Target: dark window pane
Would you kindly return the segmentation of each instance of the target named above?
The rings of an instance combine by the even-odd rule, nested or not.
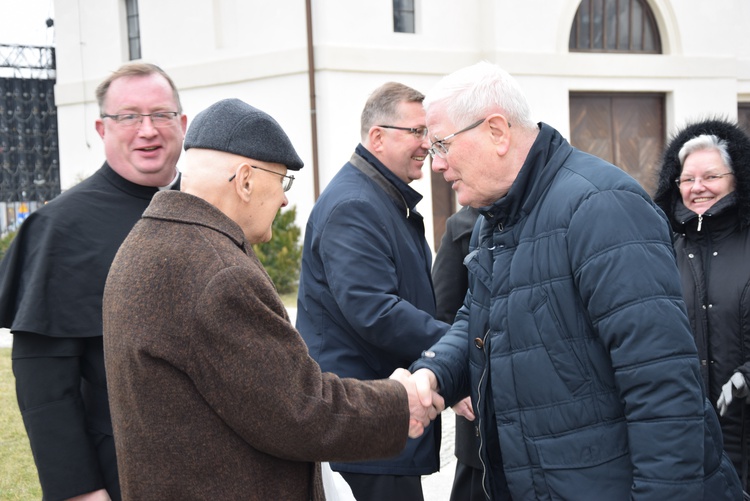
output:
[[[135,38],[130,40],[129,47],[130,60],[141,59],[140,43],[139,39]]]
[[[605,0],[604,15],[605,19],[604,22],[606,39],[605,44],[606,50],[611,51],[617,49],[617,0]]]
[[[587,49],[591,47],[591,42],[590,33],[591,29],[590,16],[590,0],[583,0],[579,8],[579,48]]]
[[[578,16],[576,16],[573,21],[573,25],[570,31],[569,42],[569,48],[578,47],[577,32],[578,34]]]
[[[593,8],[592,21],[593,25],[592,38],[592,49],[604,49],[603,32],[603,0],[591,0]]]
[[[394,30],[395,32],[408,33],[415,33],[415,23],[414,0],[393,0],[393,8]]]
[[[630,7],[631,0],[619,0],[620,8],[618,14],[618,41],[617,46],[618,50],[625,51],[629,51],[630,27],[629,17],[630,11]]]
[[[654,31],[650,29],[645,29],[643,39],[643,50],[647,52],[657,52],[655,48],[655,42],[653,37]]]
[[[126,0],[126,5],[127,27],[128,36],[129,56],[130,60],[141,59],[141,54],[139,20],[137,0]]]
[[[127,22],[128,26],[128,34],[129,38],[139,37],[139,19],[136,17],[130,17]]]
[[[631,3],[632,11],[631,51],[643,51],[643,23],[644,17],[642,8],[640,2],[636,1]]]

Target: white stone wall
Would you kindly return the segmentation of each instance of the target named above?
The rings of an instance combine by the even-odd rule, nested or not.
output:
[[[551,124],[567,136],[569,131],[568,95],[570,91],[642,91],[667,93],[667,133],[686,121],[713,113],[735,118],[738,100],[750,102],[750,3],[746,0],[649,0],[662,36],[663,55],[620,55],[568,53],[569,30],[579,2],[575,0],[416,0],[416,34],[392,33],[392,1],[313,0],[313,25],[320,179],[321,190],[350,155],[359,140],[359,113],[370,91],[388,80],[397,80],[426,92],[444,74],[482,59],[494,61],[518,77],[527,94],[536,119]],[[140,0],[142,54],[144,60],[161,65],[177,82],[188,118],[218,99],[236,96],[272,114],[287,131],[306,164],[288,197],[298,208],[298,222],[302,229],[314,201],[304,0]],[[103,149],[93,124],[99,112],[94,102],[94,88],[109,73],[127,60],[124,0],[55,0],[55,39],[58,77],[56,95],[59,112],[61,180],[64,190],[98,168],[103,160]],[[418,208],[426,216],[427,236],[432,236],[431,202],[427,165],[425,179],[412,185],[426,197]]]

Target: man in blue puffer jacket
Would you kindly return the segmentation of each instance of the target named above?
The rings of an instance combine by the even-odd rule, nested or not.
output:
[[[450,331],[412,366],[419,384],[439,389],[449,405],[471,394],[481,435],[481,456],[486,472],[484,486],[489,499],[664,500],[741,499],[739,480],[723,451],[716,415],[704,396],[696,351],[685,310],[667,220],[638,183],[613,165],[573,148],[554,128],[532,122],[526,98],[512,77],[493,64],[480,63],[445,77],[424,100],[434,169],[451,182],[460,204],[481,208],[465,263],[469,271],[469,291]]]

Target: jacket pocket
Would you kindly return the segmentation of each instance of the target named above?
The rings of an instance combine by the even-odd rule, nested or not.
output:
[[[627,431],[625,420],[620,420],[579,429],[561,436],[557,436],[533,439],[539,458],[540,465],[544,469],[554,469],[587,468],[603,464],[628,454]]]
[[[573,345],[572,341],[565,336],[564,331],[551,306],[546,295],[541,302],[533,310],[533,316],[539,337],[545,349],[558,376],[573,394],[579,391],[589,380],[586,370]]]
[[[584,501],[614,500],[631,500],[632,466],[628,451],[626,426],[624,421],[617,421],[577,430],[565,435],[534,440],[542,471],[538,477],[537,492],[539,498],[550,499],[574,499]]]

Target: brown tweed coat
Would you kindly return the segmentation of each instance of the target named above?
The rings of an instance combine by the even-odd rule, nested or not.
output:
[[[397,381],[358,381],[321,373],[289,319],[272,283],[237,225],[211,204],[187,194],[175,191],[158,193],[118,252],[108,276],[103,305],[105,359],[123,499],[138,500],[324,500],[318,461],[349,461],[395,456],[406,444],[409,416],[406,392]]]

